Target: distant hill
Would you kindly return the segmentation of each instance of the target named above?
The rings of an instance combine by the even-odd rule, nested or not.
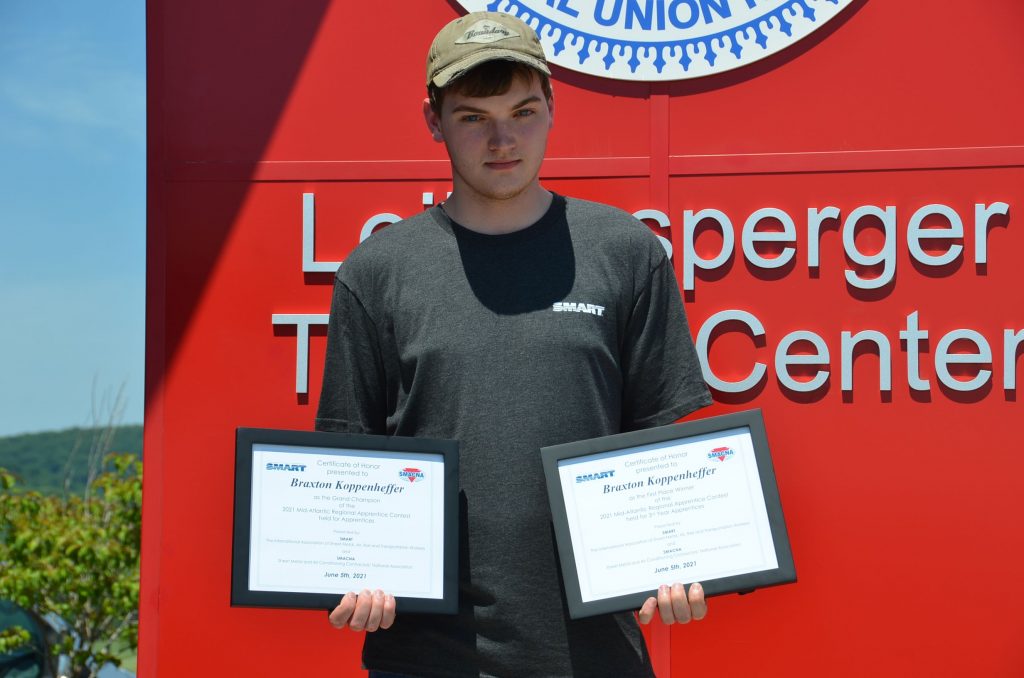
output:
[[[71,456],[71,490],[81,490],[84,485],[88,470],[88,460],[90,449],[101,440],[105,429],[97,428],[72,428],[63,430],[0,437],[0,465],[15,474],[18,480],[17,487],[22,490],[35,490],[45,493],[62,493],[67,464]],[[142,425],[125,425],[114,429],[109,450],[115,452],[129,452],[142,457]]]

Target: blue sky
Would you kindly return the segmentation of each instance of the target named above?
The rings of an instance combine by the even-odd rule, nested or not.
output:
[[[145,267],[145,38],[144,0],[85,3],[48,0],[0,0],[0,435],[92,424],[94,403],[105,421],[104,407],[123,386],[125,401],[122,423],[141,422],[143,414]]]

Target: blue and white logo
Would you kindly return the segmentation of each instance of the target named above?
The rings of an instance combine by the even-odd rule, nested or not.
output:
[[[615,474],[615,470],[605,470],[600,472],[577,475],[575,478],[576,483],[581,483],[595,480],[612,478]]]
[[[266,465],[266,470],[269,471],[304,472],[306,465],[300,464],[289,464],[268,462]]]
[[[550,62],[569,69],[607,78],[643,81],[665,81],[701,77],[734,69],[754,62],[792,45],[836,17],[853,0],[458,0],[469,11],[501,11],[517,16],[537,31]]]

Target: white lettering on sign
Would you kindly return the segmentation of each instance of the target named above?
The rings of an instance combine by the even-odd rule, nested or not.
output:
[[[296,374],[295,385],[296,393],[301,394],[308,393],[309,332],[310,327],[316,325],[326,326],[328,322],[329,314],[272,314],[272,324],[276,326],[296,326]]]
[[[733,218],[718,209],[684,210],[682,217],[682,289],[693,294],[699,270],[709,272],[728,266],[738,252],[752,268],[770,270],[793,264],[802,254],[797,246],[798,228],[806,230],[805,264],[815,277],[821,266],[821,232],[832,221],[841,232],[842,253],[849,264],[842,273],[850,289],[871,290],[894,284],[900,226],[899,214],[895,206],[860,205],[844,216],[836,206],[809,207],[802,223],[780,207],[758,207],[743,220],[737,249]],[[966,218],[950,206],[932,202],[913,210],[903,230],[908,254],[918,267],[936,270],[967,258],[973,249],[973,261],[979,268],[989,264],[988,241],[992,225],[1007,226],[1007,220],[993,223],[993,217],[1008,217],[1011,207],[1005,202],[975,203],[973,213]],[[986,337],[973,329],[959,328],[944,333],[936,344],[932,361],[934,379],[944,390],[963,393],[979,392],[994,381],[993,348]],[[756,339],[770,336],[761,321],[749,311],[731,309],[715,313],[700,326],[696,342],[705,381],[720,393],[745,393],[760,387],[768,373],[768,364],[756,359],[740,377],[725,377],[722,364],[713,369],[709,356],[712,336],[740,332]],[[793,393],[811,393],[823,388],[830,380],[831,350],[822,336],[807,329],[793,329],[781,337],[774,351],[773,371],[782,388]],[[878,391],[892,393],[892,340],[881,331],[869,328],[838,333],[840,389],[846,395],[854,390],[854,362],[878,360]],[[933,381],[922,375],[921,355],[928,352],[929,329],[921,329],[918,310],[907,315],[904,329],[898,331],[897,345],[904,345],[907,387],[914,392],[928,392]],[[309,328],[328,325],[327,313],[274,313],[272,325],[296,327],[295,393],[308,394]],[[302,272],[334,272],[342,262],[315,260],[316,204],[314,193],[302,193]],[[1024,329],[1003,328],[1001,342],[1002,387],[1009,392],[1017,389],[1017,365],[1024,350]],[[881,228],[883,243],[875,252],[865,252],[857,245],[857,231],[871,223]],[[374,231],[402,219],[400,215],[383,211],[368,218],[360,229],[359,242],[371,236]],[[605,307],[585,302],[556,302],[551,310],[602,316]],[[698,251],[698,229],[708,227],[720,233],[720,245],[712,252]],[[633,215],[660,228],[671,228],[671,218],[659,209],[641,209]],[[819,366],[809,378],[796,379],[793,367]],[[657,235],[670,259],[674,253],[670,239]],[[422,207],[434,205],[434,192],[422,192]],[[763,245],[773,246],[773,256],[766,256]],[[771,221],[772,231],[763,227]]]
[[[882,288],[894,281],[896,273],[898,226],[897,209],[893,206],[862,205],[852,210],[843,221],[840,210],[833,206],[808,209],[806,222],[807,244],[806,264],[809,270],[820,268],[820,240],[822,224],[830,220],[841,223],[843,253],[857,268],[845,268],[844,275],[850,287],[865,290]],[[713,271],[726,265],[735,255],[735,233],[732,219],[720,210],[709,208],[698,211],[686,210],[683,215],[683,275],[682,286],[685,291],[694,291],[697,270]],[[964,247],[951,241],[965,238],[963,220],[953,208],[939,204],[928,204],[916,210],[909,219],[906,229],[906,240],[911,258],[922,266],[935,268],[947,265],[962,258]],[[752,267],[764,269],[778,268],[791,262],[796,254],[796,221],[782,209],[767,207],[755,210],[745,221],[741,233],[741,254]],[[987,241],[991,219],[995,216],[1007,216],[1010,206],[1003,201],[989,204],[979,203],[975,205],[973,224],[974,263],[981,266],[988,263]],[[884,238],[882,246],[876,253],[862,252],[855,241],[858,228],[872,222],[881,226]],[[721,234],[721,245],[711,257],[698,253],[696,243],[698,227],[702,224]],[[756,245],[767,242],[787,244],[776,257],[768,258],[758,253]],[[923,240],[944,242],[946,249],[940,254],[928,254],[920,244]],[[950,225],[943,228],[923,228],[922,224],[927,217],[939,217]],[[783,231],[758,231],[758,226],[768,218],[782,224]],[[869,277],[865,269],[875,270],[881,264],[881,271]]]
[[[943,335],[936,347],[933,360],[935,376],[943,387],[952,391],[964,392],[979,391],[991,381],[993,354],[987,339],[977,331],[968,329],[955,329]],[[779,381],[785,388],[798,393],[813,392],[824,386],[830,378],[830,352],[822,336],[807,330],[796,330],[784,335],[777,345],[774,354],[774,370]],[[768,371],[767,363],[755,360],[742,378],[727,379],[712,367],[709,356],[712,336],[728,332],[740,332],[755,338],[768,336],[764,326],[756,316],[744,310],[730,309],[713,314],[702,325],[697,335],[696,346],[704,377],[709,386],[722,393],[741,393],[753,390],[761,384]],[[866,329],[855,333],[843,330],[840,334],[840,370],[841,392],[850,393],[854,389],[853,376],[856,346],[869,343],[876,350],[863,355],[877,354],[879,391],[892,391],[892,350],[889,338],[878,330]],[[921,341],[928,338],[928,331],[919,329],[917,310],[906,317],[906,329],[899,332],[899,339],[906,340],[906,377],[908,386],[915,391],[928,391],[931,384],[920,375]],[[1004,329],[1003,334],[1003,388],[1010,391],[1016,388],[1016,362],[1024,342],[1024,330]],[[793,365],[823,365],[808,382],[795,379],[789,369]],[[968,365],[977,367],[976,373],[968,379],[959,379],[950,372],[950,365]],[[814,346],[814,353],[792,354],[791,347],[801,340]],[[970,351],[953,352],[952,347],[957,341],[969,345]]]
[[[314,193],[303,193],[302,198],[302,272],[307,273],[334,273],[340,266],[343,260],[333,261],[317,261],[315,257],[316,225],[315,213],[316,209]],[[366,220],[360,230],[359,243],[363,242],[379,228],[398,222],[402,217],[389,211],[373,215]],[[646,209],[633,213],[637,219],[654,221],[659,227],[666,228],[670,225],[669,217],[659,210]],[[670,259],[673,253],[671,240],[659,235],[657,237]],[[434,203],[434,193],[425,191],[422,195],[422,206],[429,209]],[[447,195],[451,195],[450,190]]]

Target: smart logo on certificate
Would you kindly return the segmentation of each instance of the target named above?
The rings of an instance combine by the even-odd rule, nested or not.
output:
[[[794,568],[760,410],[756,410],[541,449],[570,614],[574,618],[636,608],[662,584],[701,582],[707,596],[796,581]]]
[[[241,428],[237,429],[232,605],[333,609],[345,592],[379,588],[396,596],[396,605],[401,612],[456,612],[458,451],[455,441],[329,433]]]

